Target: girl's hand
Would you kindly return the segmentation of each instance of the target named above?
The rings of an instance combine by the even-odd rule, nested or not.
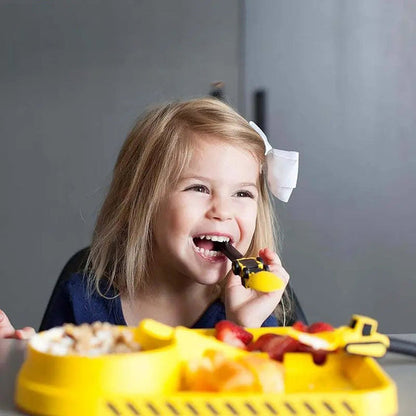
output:
[[[28,339],[35,334],[34,328],[28,327],[21,329],[17,330],[13,327],[8,318],[6,314],[0,309],[0,338],[13,338],[17,339],[22,340]]]
[[[225,288],[225,298],[226,318],[239,325],[249,328],[255,328],[260,327],[265,320],[271,315],[280,301],[286,286],[289,280],[289,275],[283,267],[277,254],[267,247],[259,251],[259,255],[269,267],[272,272],[284,280],[285,284],[284,288],[273,292],[265,293],[246,288],[241,283],[241,277],[231,273],[227,281]]]

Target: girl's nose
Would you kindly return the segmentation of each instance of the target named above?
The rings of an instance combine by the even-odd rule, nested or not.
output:
[[[232,218],[232,210],[230,202],[225,199],[227,198],[217,196],[212,199],[210,207],[207,214],[210,219],[216,219],[214,220],[224,221],[228,220]]]

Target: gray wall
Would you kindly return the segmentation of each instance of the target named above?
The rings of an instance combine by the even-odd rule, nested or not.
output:
[[[301,153],[301,166],[298,187],[288,205],[278,204],[278,211],[284,235],[283,246],[283,261],[292,277],[292,282],[310,320],[326,320],[338,324],[345,324],[352,313],[367,314],[379,320],[381,330],[388,332],[414,332],[416,282],[415,263],[416,219],[416,53],[416,3],[408,1],[372,0],[290,0],[245,0],[245,107],[248,115],[252,114],[252,93],[259,88],[265,88],[268,94],[267,126],[271,141],[282,149],[297,150]]]
[[[90,236],[97,212],[110,179],[113,165],[120,146],[138,114],[151,104],[175,98],[185,98],[207,94],[212,81],[223,80],[230,103],[237,107],[239,98],[240,12],[238,0],[178,0],[106,1],[76,0],[53,2],[2,0],[0,4],[0,185],[1,193],[0,216],[1,233],[0,248],[0,308],[4,308],[17,326],[28,325],[38,326],[53,286],[63,265],[75,251],[89,244]]]

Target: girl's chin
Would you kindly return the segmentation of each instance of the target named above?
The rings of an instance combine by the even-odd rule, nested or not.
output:
[[[201,279],[202,278],[198,279],[197,278],[197,282],[201,285],[208,286],[213,286],[221,283],[224,278],[218,279],[213,279],[207,278]]]
[[[217,284],[224,280],[231,267],[231,265],[228,260],[224,255],[214,256],[206,256],[203,254],[195,251],[196,262],[194,272],[194,280],[201,284],[208,285],[212,285]]]
[[[201,284],[206,285],[213,285],[221,283],[225,278],[227,274],[228,271],[226,268],[219,270],[212,270],[203,272],[203,271],[197,276],[195,276],[195,281],[196,281]]]

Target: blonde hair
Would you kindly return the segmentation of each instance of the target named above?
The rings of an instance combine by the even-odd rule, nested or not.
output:
[[[100,282],[107,281],[108,287],[112,286],[118,294],[127,294],[133,298],[135,291],[146,284],[153,259],[152,246],[153,235],[152,230],[154,217],[161,201],[168,191],[179,179],[183,170],[190,161],[194,145],[193,134],[209,135],[233,145],[247,149],[257,160],[261,166],[265,160],[265,146],[259,135],[249,126],[248,122],[228,105],[215,98],[201,98],[179,102],[173,102],[153,108],[137,121],[122,147],[114,169],[112,183],[97,220],[87,263],[90,285],[103,295],[100,290]],[[246,256],[257,256],[259,248],[268,247],[277,251],[275,235],[277,224],[263,173],[260,174],[259,184],[258,213],[254,235]],[[279,319],[290,310],[290,300],[285,292],[285,311],[280,304],[276,311]]]

